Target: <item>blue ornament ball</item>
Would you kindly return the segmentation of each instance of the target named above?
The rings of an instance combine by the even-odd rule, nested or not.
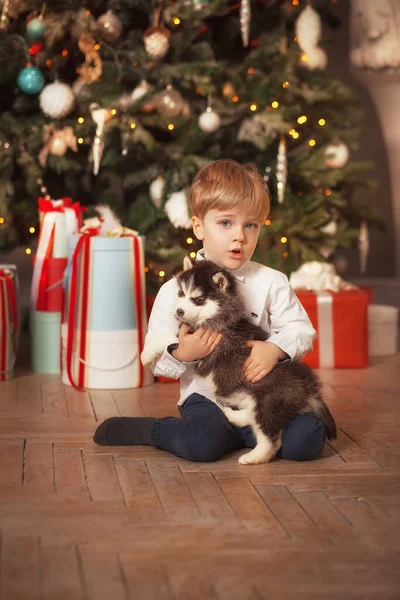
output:
[[[41,40],[43,39],[46,27],[44,19],[39,17],[37,17],[32,19],[27,23],[26,30],[29,36],[33,40]]]
[[[25,93],[30,95],[34,95],[40,93],[43,88],[45,84],[45,79],[43,74],[41,70],[35,67],[30,66],[23,69],[19,74],[17,80],[17,84],[20,90]]]

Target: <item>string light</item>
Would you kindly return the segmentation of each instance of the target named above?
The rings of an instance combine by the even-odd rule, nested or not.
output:
[[[271,220],[270,219],[266,219],[265,221],[265,225],[269,226],[271,224]]]
[[[96,49],[96,51],[100,50],[100,44],[96,43],[93,47],[95,51]]]
[[[174,125],[170,123],[168,126],[168,128],[171,132],[174,128]]]
[[[282,86],[284,87],[282,88],[288,88],[290,84],[288,81],[284,81],[286,82],[283,82]]]
[[[292,135],[297,132],[296,131],[294,128],[291,128],[288,133],[291,135]]]
[[[236,103],[239,101],[239,97],[235,95],[235,96],[232,97],[232,101]]]
[[[326,120],[322,118],[320,119],[319,119],[318,123],[320,126],[324,126],[326,124]]]
[[[114,115],[116,115],[117,112],[115,108],[111,110],[111,114]]]
[[[130,125],[130,127],[131,129],[135,129],[136,127],[136,123],[132,122]]]
[[[193,243],[193,239],[189,237],[188,237],[186,241],[188,244],[192,244]]]
[[[25,252],[26,252],[27,255],[30,255],[32,251],[30,248],[26,248]]]
[[[332,193],[331,189],[327,188],[326,190],[325,188],[325,195],[330,196]]]
[[[147,272],[145,273],[149,272],[149,268],[147,266],[144,268],[144,272]]]
[[[299,137],[299,133],[295,131],[292,136],[294,139],[298,139]]]
[[[61,56],[65,56],[64,57],[68,55],[68,50],[64,49],[61,54],[63,55]]]
[[[316,145],[316,140],[312,139],[310,139],[308,143],[311,147],[312,147]]]
[[[252,111],[256,111],[257,110],[257,106],[256,104],[252,104],[250,107],[251,112]]]
[[[254,68],[248,68],[248,72],[249,74],[253,74],[255,70]]]
[[[305,62],[308,60],[308,56],[305,54],[304,53],[301,57],[301,60]]]
[[[35,228],[34,227],[30,227],[29,230],[29,231],[31,234],[35,233]]]
[[[164,277],[165,276],[165,272],[161,270],[159,273],[160,278],[161,277]]]
[[[5,220],[3,217],[0,217],[0,224],[4,224]]]
[[[283,253],[283,257],[287,258],[288,256],[288,252],[286,251]]]
[[[52,60],[50,59],[46,59],[46,66],[49,67],[52,65]]]
[[[7,149],[11,146],[10,145],[7,141],[4,145],[4,148]]]
[[[196,258],[196,253],[195,252],[191,252],[190,254],[190,258]]]
[[[274,108],[274,109],[279,107],[279,102],[277,101],[273,101],[271,104],[272,108]]]
[[[78,119],[78,123],[80,123],[80,124],[84,123],[84,119],[83,117],[79,117]]]
[[[294,6],[298,6],[299,4],[299,0],[292,0],[292,5]]]
[[[177,25],[179,25],[181,22],[179,18],[177,17],[175,17],[172,19],[174,24]]]
[[[287,241],[287,237],[283,236],[281,239],[281,241],[282,243],[286,243]]]
[[[301,124],[305,123],[307,121],[307,117],[304,115],[303,115],[301,116],[297,119],[297,121],[300,125]]]
[[[77,142],[80,144],[82,144],[84,141],[82,137],[81,137],[79,138],[78,138]]]

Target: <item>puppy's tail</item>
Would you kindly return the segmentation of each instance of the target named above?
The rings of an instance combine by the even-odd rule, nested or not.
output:
[[[328,440],[335,440],[337,437],[337,430],[335,421],[329,409],[325,403],[321,400],[320,407],[319,405],[318,413],[317,417],[322,420],[325,424],[327,429],[327,436]]]

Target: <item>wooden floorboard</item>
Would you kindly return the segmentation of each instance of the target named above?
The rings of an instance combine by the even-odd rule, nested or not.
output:
[[[347,599],[398,599],[400,586],[400,447],[397,440],[400,421],[400,355],[374,360],[367,370],[320,370],[327,401],[339,425],[336,444],[326,444],[320,460],[309,462],[274,461],[266,465],[239,465],[237,460],[243,451],[237,451],[214,463],[193,463],[151,447],[121,447],[97,446],[91,439],[98,424],[109,416],[177,416],[178,384],[158,384],[134,390],[79,392],[63,385],[58,376],[45,376],[23,371],[14,379],[0,385],[0,600],[180,600]]]

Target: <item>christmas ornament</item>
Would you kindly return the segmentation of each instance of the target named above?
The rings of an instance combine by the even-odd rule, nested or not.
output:
[[[108,109],[102,108],[101,109],[97,103],[92,103],[89,107],[92,118],[96,124],[96,131],[92,146],[93,174],[97,175],[99,171],[102,156],[104,148],[104,132],[105,124],[111,117],[111,111]]]
[[[73,84],[79,86],[80,82],[90,84],[99,80],[103,72],[102,61],[99,52],[95,49],[96,41],[89,33],[82,33],[79,38],[78,43],[79,48],[85,56],[85,62],[79,69],[79,79]]]
[[[58,156],[63,156],[69,148],[74,152],[78,151],[76,136],[72,127],[65,127],[60,130],[56,130],[55,125],[52,123],[43,126],[43,139],[44,145],[38,156],[40,165],[44,168],[46,164],[49,152],[50,154]]]
[[[251,5],[250,0],[241,0],[240,11],[240,25],[243,47],[247,48],[249,43],[249,35],[251,19]]]
[[[172,224],[177,228],[191,229],[192,223],[189,214],[186,191],[182,190],[171,194],[165,206],[165,211]]]
[[[331,239],[327,240],[326,244],[318,248],[321,255],[326,259],[330,257],[333,253],[337,245],[334,237],[337,233],[337,221],[333,218],[327,225],[320,227],[320,231],[326,235],[331,237]]]
[[[300,60],[299,64],[303,67],[307,68],[310,70],[322,70],[326,68],[328,60],[326,52],[322,49],[318,47],[315,47],[306,54],[307,60]]]
[[[101,37],[108,42],[112,42],[118,39],[122,32],[123,27],[121,22],[119,18],[109,9],[105,14],[100,16],[97,20],[97,30]]]
[[[26,26],[27,33],[32,40],[42,40],[46,29],[46,25],[44,20],[42,16],[38,16],[29,20]]]
[[[165,179],[161,176],[159,176],[150,184],[149,189],[150,196],[153,203],[157,208],[161,208],[162,199],[165,186]]]
[[[0,30],[5,30],[8,28],[9,20],[9,10],[10,0],[4,0],[2,7],[0,18]]]
[[[200,128],[203,132],[208,133],[212,133],[218,130],[221,124],[221,120],[218,114],[209,106],[199,117],[198,122]]]
[[[43,73],[37,68],[32,66],[28,66],[23,69],[19,74],[17,80],[17,84],[20,90],[25,93],[31,95],[35,95],[41,92],[43,88],[45,83],[45,79]]]
[[[362,221],[360,227],[360,231],[359,235],[358,246],[360,254],[360,270],[363,275],[366,271],[367,266],[369,251],[369,235],[368,226],[366,221]]]
[[[295,31],[299,47],[307,54],[314,48],[317,46],[321,36],[321,20],[319,14],[309,5],[307,5],[299,16],[295,24]]]
[[[41,94],[39,100],[42,111],[48,116],[56,119],[65,117],[72,111],[75,104],[75,97],[71,88],[66,84],[56,81],[53,83],[46,85]]]
[[[40,52],[43,50],[44,46],[43,42],[39,41],[33,43],[32,46],[31,46],[28,51],[30,55],[31,56],[35,56]]]
[[[287,180],[287,163],[286,140],[282,136],[279,143],[278,150],[276,168],[277,190],[278,199],[278,203],[283,204],[284,198]]]
[[[143,37],[146,53],[152,58],[157,60],[164,57],[167,53],[169,49],[169,38],[171,34],[166,28],[157,27],[153,27],[148,29],[144,33]]]
[[[180,93],[173,88],[172,85],[168,84],[165,90],[158,94],[154,100],[155,105],[157,110],[162,116],[171,117],[176,116],[181,113],[184,105],[184,101]]]
[[[148,93],[149,93],[152,88],[152,86],[145,80],[141,80],[141,81],[138,86],[135,87],[131,94],[131,99],[133,103],[135,103],[139,101]]]
[[[331,144],[326,146],[324,154],[325,154],[325,158],[324,162],[327,167],[334,168],[340,168],[344,167],[347,163],[349,159],[349,148],[345,143],[341,142],[337,144]]]

